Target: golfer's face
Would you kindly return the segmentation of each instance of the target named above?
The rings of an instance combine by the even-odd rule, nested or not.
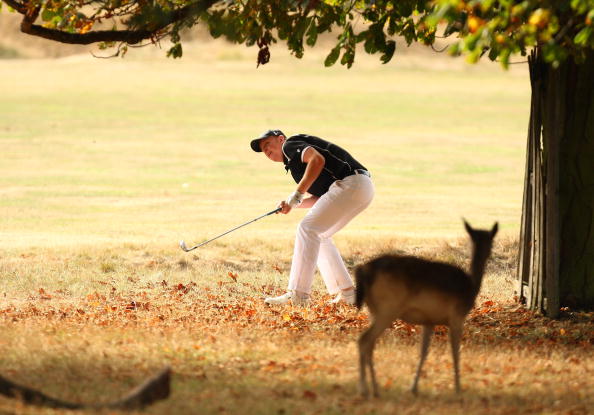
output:
[[[260,147],[263,153],[271,160],[277,162],[283,162],[282,147],[282,142],[284,137],[280,136],[270,136],[260,141]]]

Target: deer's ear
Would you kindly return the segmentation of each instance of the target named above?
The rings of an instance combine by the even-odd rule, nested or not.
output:
[[[494,238],[498,231],[498,222],[495,222],[495,223],[492,228],[491,231],[491,237]]]
[[[470,234],[473,234],[474,230],[464,218],[462,218],[463,220],[466,231]]]

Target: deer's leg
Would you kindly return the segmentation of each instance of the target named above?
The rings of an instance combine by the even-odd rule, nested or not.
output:
[[[369,394],[367,383],[367,351],[369,348],[370,338],[369,334],[371,331],[373,326],[369,326],[367,330],[365,330],[359,338],[358,342],[359,354],[359,392],[363,397],[367,398]]]
[[[369,393],[366,376],[367,374],[367,367],[369,367],[370,371],[374,396],[378,396],[378,389],[372,359],[372,355],[376,340],[391,323],[391,321],[382,321],[378,319],[375,319],[371,325],[360,337],[358,342],[359,346],[360,374],[359,390],[364,397],[368,397]]]
[[[374,348],[372,348],[369,354],[369,359],[368,363],[370,370],[373,394],[374,398],[379,396],[379,391],[378,384],[376,379],[376,375],[374,367],[373,358],[373,354]],[[374,340],[374,344],[375,346],[375,342]]]
[[[459,365],[459,352],[463,326],[463,321],[458,322],[454,322],[450,324],[449,334],[452,351],[453,362],[455,378],[455,385],[456,393],[459,393],[461,390],[460,384]]]
[[[434,325],[423,325],[422,336],[420,351],[420,358],[415,376],[412,387],[412,393],[416,395],[418,391],[418,383],[424,362],[425,362],[428,352],[432,335],[433,335]]]

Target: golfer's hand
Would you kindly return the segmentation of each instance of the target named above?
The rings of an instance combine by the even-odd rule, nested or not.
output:
[[[288,214],[292,209],[290,205],[285,202],[284,200],[279,203],[278,207],[282,209],[281,210],[280,213],[284,214]]]

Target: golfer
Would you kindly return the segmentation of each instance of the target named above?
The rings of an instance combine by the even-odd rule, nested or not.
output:
[[[297,207],[310,209],[298,226],[296,237],[287,293],[277,297],[271,297],[264,300],[267,304],[285,304],[290,301],[296,305],[304,305],[308,304],[316,265],[319,269],[329,293],[336,296],[331,302],[355,304],[355,292],[352,280],[336,247],[330,238],[370,204],[374,195],[374,187],[367,169],[342,148],[318,137],[302,134],[286,137],[281,130],[269,130],[250,142],[251,148],[256,152],[263,152],[271,161],[284,163],[285,170],[289,171],[297,184],[295,191],[290,194],[286,200],[280,202],[281,213],[288,214],[292,209]]]

